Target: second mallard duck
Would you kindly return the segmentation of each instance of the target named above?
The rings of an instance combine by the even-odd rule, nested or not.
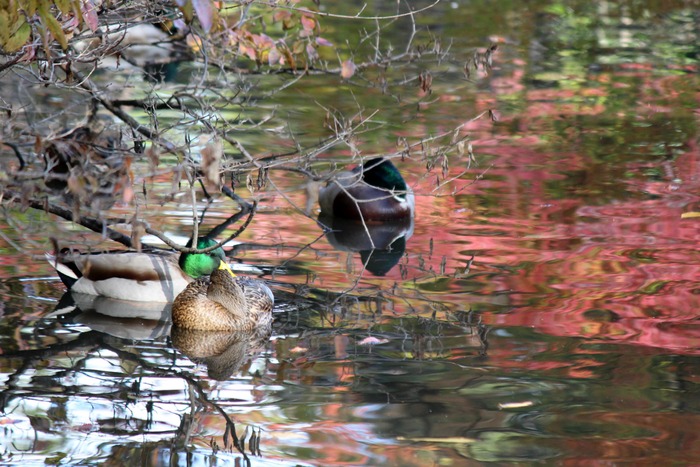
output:
[[[187,286],[184,291],[177,296],[172,307],[172,320],[174,325],[181,328],[212,331],[254,331],[267,334],[271,328],[274,299],[272,292],[262,281],[235,276],[226,262],[221,261],[218,268],[209,277],[201,277]]]
[[[395,165],[386,158],[373,158],[352,170],[341,172],[323,188],[319,191],[319,202],[322,213],[329,216],[370,221],[383,221],[413,218],[415,210],[415,198],[413,192],[407,185]]]
[[[179,255],[175,252],[165,251],[136,252],[131,251],[82,254],[69,251],[63,251],[55,255],[46,254],[50,263],[57,271],[62,282],[73,292],[122,300],[148,302],[161,302],[170,303],[187,285],[200,276],[211,274],[225,257],[223,249],[218,248],[208,253],[184,253]],[[215,240],[202,236],[197,243],[197,248],[202,249],[210,247],[216,244]]]

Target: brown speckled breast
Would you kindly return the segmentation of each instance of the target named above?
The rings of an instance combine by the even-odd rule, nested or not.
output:
[[[272,309],[274,301],[273,295],[267,286],[260,281],[239,277],[234,278],[236,285],[242,288],[245,299],[242,309],[229,310],[219,303],[209,298],[207,294],[210,282],[210,277],[203,277],[189,284],[181,294],[175,299],[172,309],[172,319],[174,325],[182,328],[215,331],[252,331],[258,328],[269,328],[272,321]],[[217,274],[228,274],[228,272],[215,271],[211,276],[216,278]],[[241,293],[239,289],[230,293]]]

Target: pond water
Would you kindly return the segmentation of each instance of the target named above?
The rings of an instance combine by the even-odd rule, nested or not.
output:
[[[7,209],[0,225],[0,461],[4,464],[246,465],[457,465],[493,463],[700,463],[700,447],[694,421],[700,421],[700,218],[700,78],[700,11],[693,2],[534,2],[494,8],[492,2],[442,2],[419,20],[419,25],[448,38],[456,56],[497,41],[493,70],[465,79],[461,63],[421,64],[433,72],[433,95],[426,95],[417,86],[355,89],[333,76],[309,76],[248,112],[251,119],[269,118],[265,124],[236,134],[254,154],[276,155],[329,136],[322,123],[326,111],[351,120],[356,114],[369,120],[354,142],[363,155],[390,153],[439,134],[468,136],[475,156],[451,152],[445,173],[438,153],[430,170],[418,156],[395,160],[417,197],[417,215],[405,242],[390,253],[358,253],[356,235],[325,237],[308,202],[308,182],[297,173],[271,170],[268,186],[258,193],[259,213],[228,253],[235,269],[268,279],[277,299],[273,339],[255,348],[227,337],[178,335],[166,321],[109,317],[99,303],[78,303],[82,311],[61,313],[63,286],[41,255],[50,248],[49,235],[64,243],[100,245],[99,236],[35,210]],[[159,205],[157,189],[144,209],[154,224],[180,240],[190,235],[191,207],[182,199]],[[204,226],[213,227],[237,210],[229,199],[209,205]],[[351,160],[351,150],[338,144],[323,155],[318,170]],[[260,93],[280,85],[285,78],[259,78]],[[408,25],[399,21],[387,34],[399,43]],[[232,429],[244,443],[245,456],[232,446]],[[224,349],[219,356],[204,355],[207,343]],[[168,190],[167,176],[153,185]]]

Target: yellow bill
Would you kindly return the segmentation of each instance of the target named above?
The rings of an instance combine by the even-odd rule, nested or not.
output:
[[[225,270],[229,272],[233,277],[237,277],[236,276],[226,261],[222,260],[221,259],[218,269],[221,270]]]

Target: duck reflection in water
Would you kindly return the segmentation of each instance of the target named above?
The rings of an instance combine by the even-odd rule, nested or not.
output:
[[[93,330],[118,338],[139,341],[157,339],[168,335],[171,326],[170,322],[171,304],[166,303],[126,301],[68,291],[62,297],[51,316],[57,316],[60,322],[86,326]]]
[[[179,350],[193,362],[205,364],[210,378],[219,381],[228,379],[231,375],[238,371],[243,364],[262,350],[270,335],[261,335],[257,330],[229,332],[231,331],[207,331],[190,329],[174,326],[171,330],[172,345]]]
[[[346,219],[321,216],[318,220],[331,229],[326,235],[327,240],[335,249],[340,251],[359,252],[362,263],[369,272],[376,276],[384,276],[397,264],[404,255],[407,241],[413,235],[414,223],[413,218],[396,221],[389,221],[379,224],[370,224],[364,225],[360,222]]]
[[[271,326],[266,326],[247,331],[206,331],[186,329],[172,325],[170,320],[172,304],[164,303],[150,303],[119,300],[85,294],[66,292],[50,316],[56,316],[60,323],[85,326],[97,332],[123,340],[134,341],[144,341],[160,339],[170,335],[173,346],[195,363],[206,364],[209,377],[216,380],[226,380],[248,361],[264,348],[271,332]]]

